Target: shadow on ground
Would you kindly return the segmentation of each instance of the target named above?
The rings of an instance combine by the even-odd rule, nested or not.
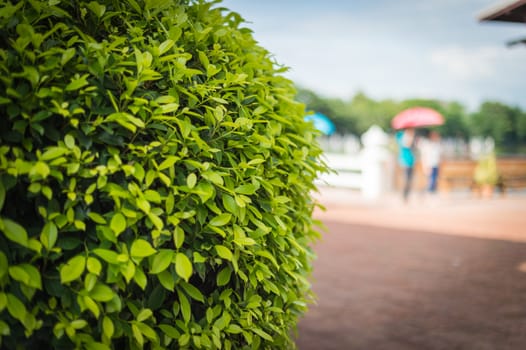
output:
[[[312,305],[300,323],[297,344],[300,350],[363,349],[385,350],[484,349],[493,350],[526,349],[526,274],[517,268],[526,260],[526,243],[456,236],[326,221],[328,231],[314,248],[318,257],[314,264],[313,288],[318,297],[318,305]]]

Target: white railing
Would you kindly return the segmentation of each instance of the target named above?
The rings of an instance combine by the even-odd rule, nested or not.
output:
[[[359,190],[365,198],[376,198],[391,189],[391,183],[393,169],[392,154],[388,151],[387,146],[389,142],[389,138],[379,126],[372,126],[368,131],[363,134],[361,138],[363,147],[359,152],[351,154],[326,152],[324,156],[326,164],[337,173],[321,174],[316,182],[320,185],[335,187],[349,188]]]

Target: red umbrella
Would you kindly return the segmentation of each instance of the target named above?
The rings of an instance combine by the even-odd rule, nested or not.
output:
[[[403,111],[399,113],[392,119],[391,124],[394,129],[401,129],[413,127],[420,127],[440,125],[444,124],[444,117],[438,112],[430,108],[424,107],[413,107]]]

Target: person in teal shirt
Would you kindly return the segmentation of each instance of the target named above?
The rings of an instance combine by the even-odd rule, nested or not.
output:
[[[412,127],[404,130],[398,131],[396,135],[396,139],[399,149],[398,161],[400,165],[404,170],[403,200],[407,203],[409,196],[411,190],[414,172],[415,158],[415,131]]]

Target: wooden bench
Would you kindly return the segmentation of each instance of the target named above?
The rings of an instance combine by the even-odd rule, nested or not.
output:
[[[454,189],[469,189],[473,191],[478,190],[478,186],[473,179],[474,172],[477,162],[473,160],[449,160],[443,162],[440,169],[439,180],[439,190],[450,191]],[[526,189],[526,158],[499,158],[497,161],[497,167],[499,175],[499,180],[496,186],[502,193],[510,189]]]

